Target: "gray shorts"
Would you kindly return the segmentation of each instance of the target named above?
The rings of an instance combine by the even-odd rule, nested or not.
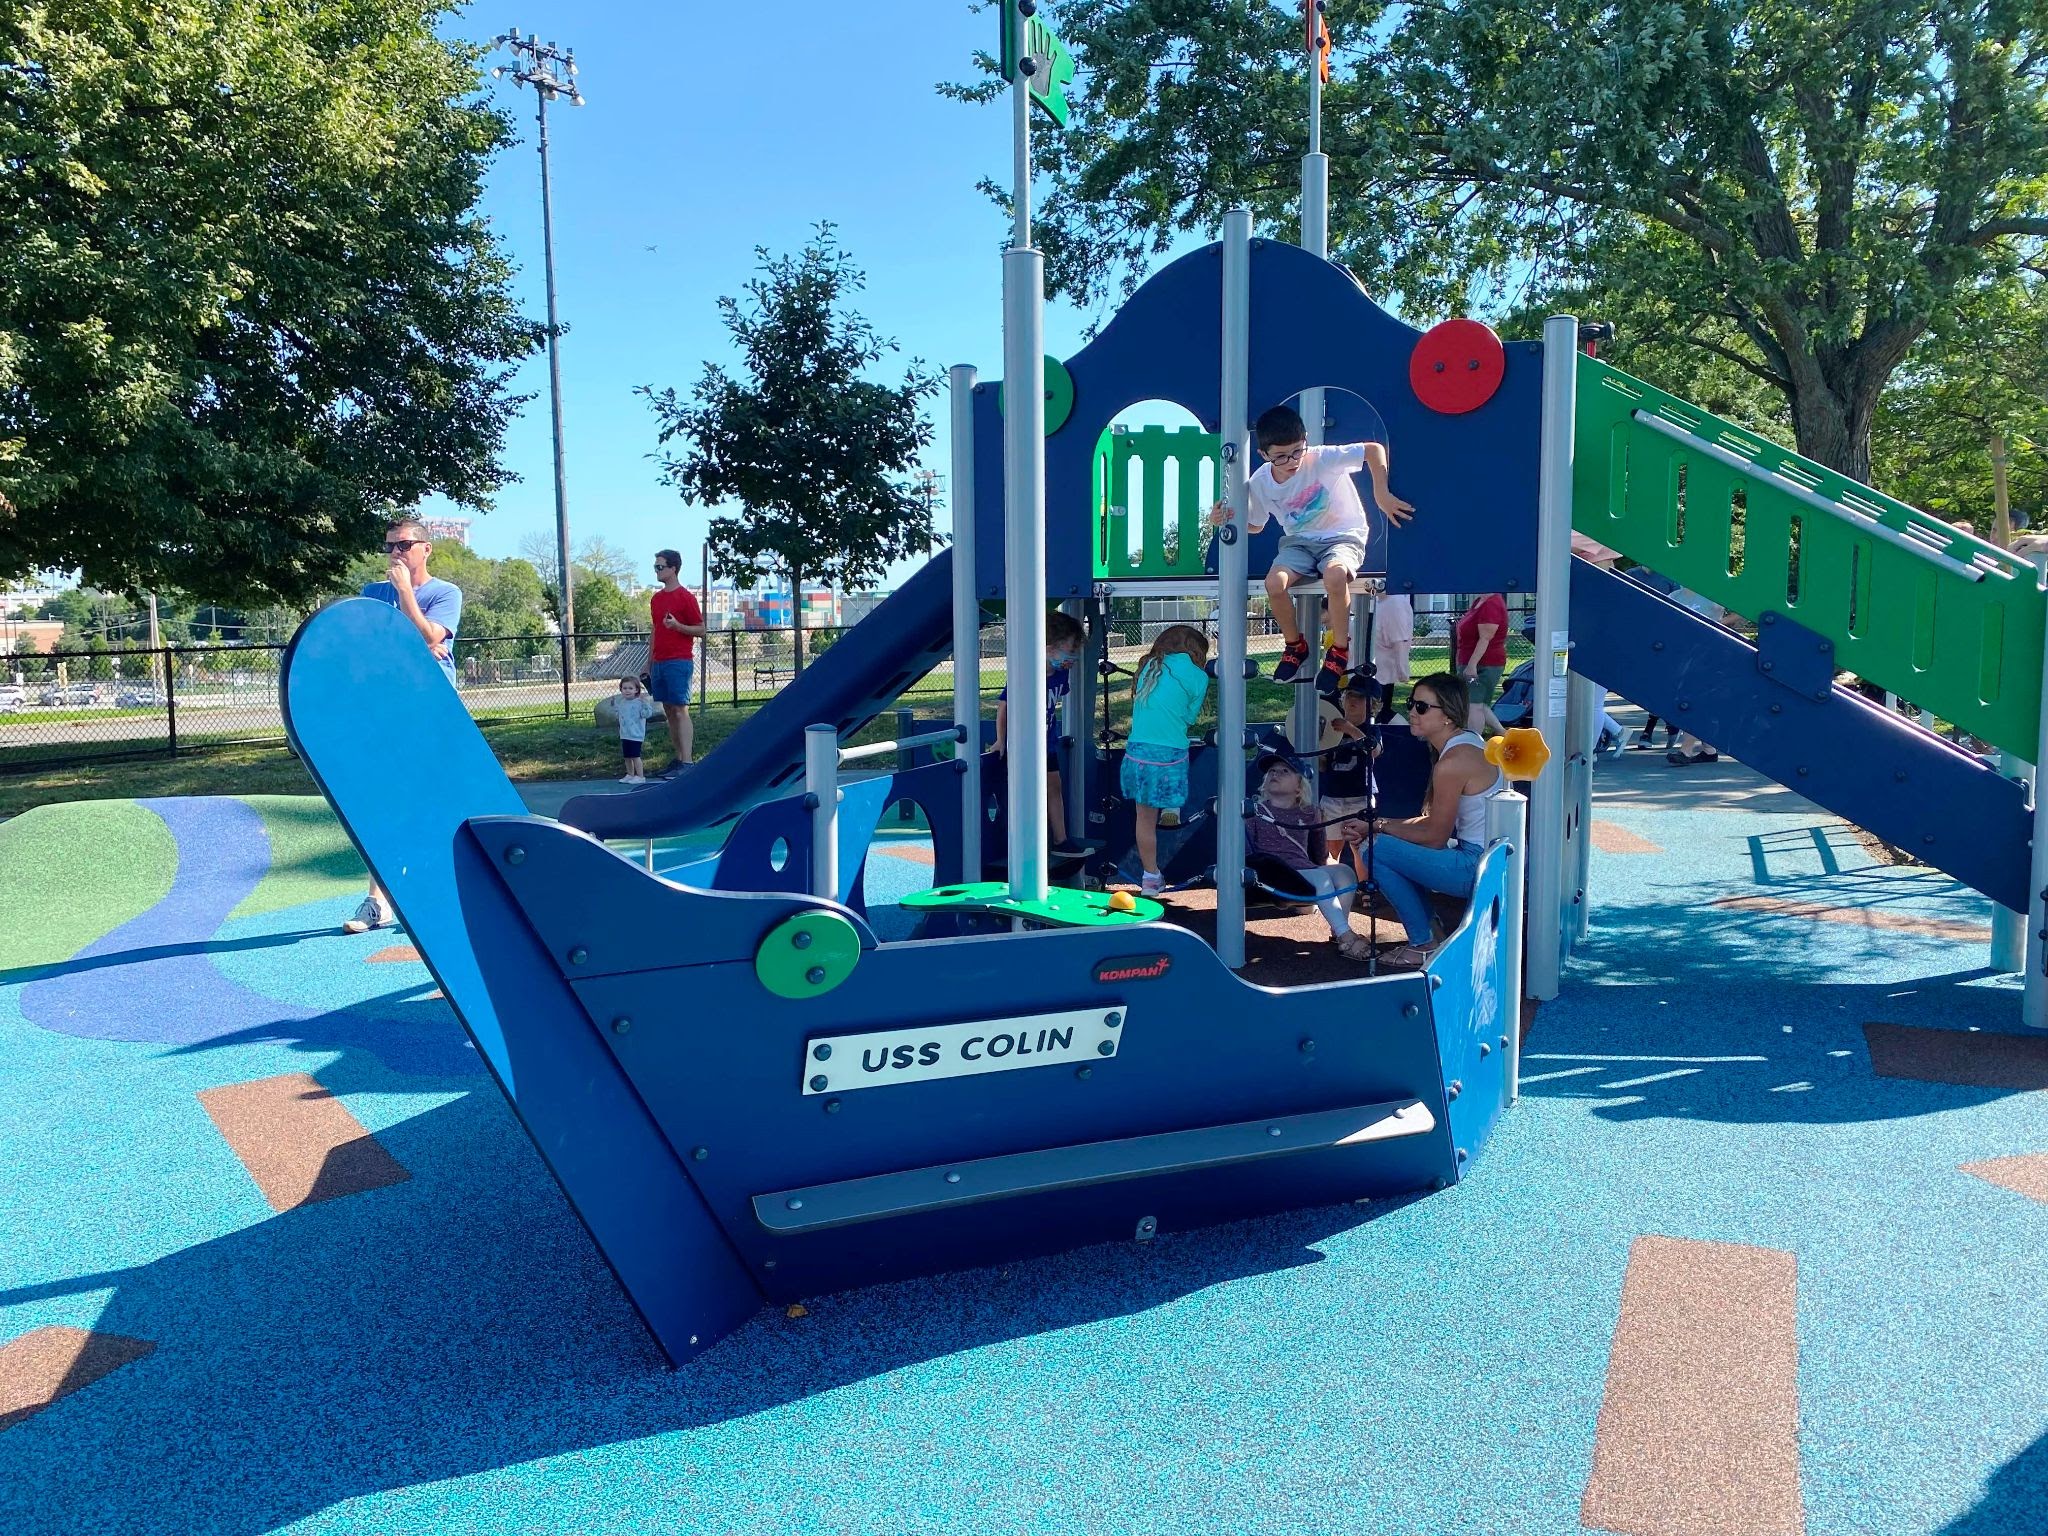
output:
[[[1273,561],[1273,567],[1304,577],[1320,576],[1331,563],[1340,564],[1354,575],[1363,569],[1366,558],[1364,533],[1346,532],[1325,537],[1309,536],[1287,536],[1282,538]]]

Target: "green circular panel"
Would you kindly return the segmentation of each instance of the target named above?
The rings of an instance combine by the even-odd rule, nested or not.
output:
[[[796,999],[820,996],[833,990],[851,975],[862,953],[859,933],[849,921],[833,912],[811,910],[779,923],[761,942],[754,961],[758,980],[768,991],[782,997]]]
[[[1070,373],[1059,359],[1047,354],[1045,359],[1044,378],[1045,413],[1044,434],[1049,437],[1060,429],[1071,414],[1074,402],[1074,384]],[[1003,392],[999,386],[998,407],[1002,410]]]

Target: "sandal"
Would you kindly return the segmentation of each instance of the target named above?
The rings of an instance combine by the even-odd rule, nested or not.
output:
[[[1336,941],[1339,952],[1346,959],[1361,962],[1368,962],[1373,958],[1374,952],[1373,946],[1359,934],[1352,933]]]
[[[1382,962],[1387,969],[1408,971],[1424,969],[1433,957],[1433,950],[1405,943],[1382,957]]]

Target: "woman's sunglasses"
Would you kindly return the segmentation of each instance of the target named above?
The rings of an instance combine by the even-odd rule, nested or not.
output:
[[[1412,715],[1426,714],[1433,709],[1441,711],[1442,706],[1423,698],[1411,696],[1408,706],[1408,712]]]

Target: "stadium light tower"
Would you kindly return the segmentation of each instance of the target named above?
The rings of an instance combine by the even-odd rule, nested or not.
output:
[[[491,42],[510,49],[515,62],[490,70],[494,79],[510,73],[515,85],[531,86],[536,92],[542,204],[548,351],[553,434],[553,456],[564,685],[572,678],[574,669],[573,634],[574,630],[573,581],[566,497],[557,300],[553,253],[548,106],[562,97],[579,107],[585,104],[575,77],[579,74],[572,49],[562,50],[551,40],[543,44],[535,33],[523,35],[516,26]]]

